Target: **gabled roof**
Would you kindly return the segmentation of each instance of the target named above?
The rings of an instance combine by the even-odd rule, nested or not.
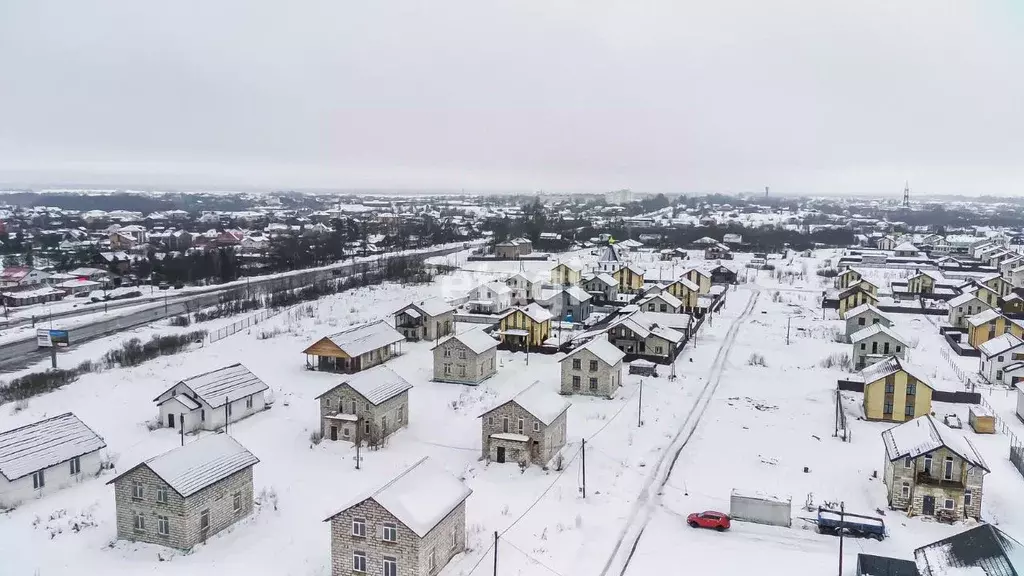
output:
[[[545,425],[549,425],[570,407],[570,403],[557,393],[550,390],[546,390],[540,380],[535,382],[509,399],[499,403],[479,416],[481,417],[510,402],[515,403],[539,420]]]
[[[683,272],[681,276],[686,276],[691,272],[695,272],[699,275],[710,279],[710,275],[703,271],[698,268],[692,267]]]
[[[892,250],[900,252],[906,252],[910,251],[917,252],[920,250],[916,246],[908,242],[904,242],[894,247],[896,248]]]
[[[851,342],[855,344],[863,340],[877,335],[881,333],[905,345],[906,341],[892,329],[882,323],[877,323],[855,332],[850,336]]]
[[[614,245],[607,245],[603,251],[599,261],[602,262],[615,262],[622,261],[620,257],[617,250]]]
[[[472,492],[462,481],[449,473],[429,458],[425,457],[381,487],[369,493],[356,497],[351,503],[324,520],[329,521],[340,514],[365,501],[372,499],[422,539],[457,507],[465,501]]]
[[[615,286],[618,284],[615,280],[610,274],[606,273],[600,273],[586,280],[588,282],[595,280],[600,282],[608,286]]]
[[[167,390],[169,391],[181,383],[186,386],[208,405],[215,408],[222,406],[226,403],[235,401],[263,391],[270,387],[240,363],[232,365],[197,375],[180,381]],[[165,392],[153,400],[158,401]]]
[[[877,297],[870,292],[863,285],[863,281],[860,281],[839,293],[838,298],[841,299],[848,297],[858,292],[860,292],[872,300],[877,301]]]
[[[891,462],[905,458],[915,458],[943,447],[955,453],[968,463],[989,472],[989,468],[980,454],[967,437],[954,431],[928,414],[900,424],[883,432],[882,438],[886,448],[886,454]]]
[[[419,302],[413,302],[395,312],[397,314],[408,308],[414,308],[421,313],[427,316],[433,317],[442,315],[454,311],[454,308],[440,298],[430,298]]]
[[[510,310],[501,317],[503,318],[508,317],[517,311],[521,312],[530,318],[535,322],[543,322],[551,319],[553,316],[550,312],[538,304],[534,303],[530,303],[527,307],[517,307]]]
[[[858,374],[865,384],[870,384],[897,372],[901,370],[912,376],[921,384],[927,387],[932,388],[929,382],[921,376],[924,371],[895,356],[890,356],[861,370]]]
[[[433,347],[432,350],[452,340],[459,342],[476,354],[479,354],[496,347],[499,342],[480,329],[475,329],[459,334],[453,335],[441,340],[438,344]]]
[[[591,300],[593,297],[587,292],[578,286],[573,286],[565,287],[562,291],[577,301],[582,303]]]
[[[940,273],[936,271],[928,270],[917,270],[915,274],[911,278],[922,275],[930,278],[936,282],[941,282],[945,280],[945,277]]]
[[[972,316],[967,319],[967,323],[973,326],[980,326],[994,320],[1003,315],[995,309],[988,309]]]
[[[627,270],[632,272],[634,274],[640,276],[644,276],[644,270],[642,270],[633,264],[628,264],[612,272],[614,275]]]
[[[667,303],[670,306],[674,308],[680,308],[683,304],[680,300],[667,291],[661,291],[661,292],[647,296],[637,302],[637,304],[641,306],[652,300],[660,299]]]
[[[615,319],[607,325],[606,329],[621,325],[627,328],[642,338],[646,338],[652,335],[673,343],[679,343],[685,336],[682,332],[662,324],[655,319],[662,316],[635,311]],[[689,317],[685,315],[679,314],[680,319]]]
[[[948,301],[948,306],[952,308],[964,305],[974,300],[981,302],[988,306],[988,304],[978,298],[975,292],[966,292]]]
[[[892,320],[876,307],[869,303],[865,303],[848,310],[846,314],[846,319],[854,318],[869,311],[888,321],[892,325]]]
[[[69,412],[51,418],[9,430],[0,433],[0,475],[12,482],[39,470],[65,462],[71,459],[106,447],[105,441],[73,414]]]
[[[378,405],[412,388],[411,384],[388,367],[384,365],[379,365],[349,376],[341,382],[330,387],[316,397],[317,399],[343,385],[347,385],[374,405]]]
[[[131,468],[106,483],[110,485],[141,466],[146,466],[183,497],[188,497],[213,484],[259,462],[257,458],[243,446],[227,434],[210,434],[145,461]]]
[[[699,292],[700,288],[697,284],[684,277],[676,280],[671,283],[678,283],[689,290],[695,292]],[[668,285],[671,286],[671,284]]]
[[[966,574],[982,576],[1024,576],[1024,545],[990,524],[981,524],[953,536],[916,549],[914,553],[915,561],[920,576],[951,576],[955,574]]]
[[[396,330],[388,323],[384,321],[377,322],[355,326],[326,337],[330,341],[349,356],[354,358],[363,354],[404,340],[404,336]]]
[[[979,351],[987,358],[1004,353],[1023,344],[1022,340],[1011,333],[1005,333],[988,340],[979,346]]]
[[[574,356],[581,351],[586,350],[593,354],[606,364],[613,366],[624,358],[625,354],[605,338],[597,337],[586,344],[573,350],[563,358],[560,362],[564,361]]]

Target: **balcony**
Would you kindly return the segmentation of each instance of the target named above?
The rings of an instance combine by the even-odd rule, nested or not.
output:
[[[943,477],[934,475],[927,472],[918,472],[916,476],[916,483],[926,485],[959,490],[963,490],[965,486],[956,475],[952,480],[943,479]]]

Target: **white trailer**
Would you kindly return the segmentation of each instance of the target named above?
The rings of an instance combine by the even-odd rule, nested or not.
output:
[[[782,498],[758,492],[741,492],[733,489],[730,499],[730,519],[770,525],[790,527],[792,518],[791,497]]]

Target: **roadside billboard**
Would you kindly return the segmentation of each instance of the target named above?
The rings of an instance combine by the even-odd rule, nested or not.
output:
[[[38,347],[65,347],[69,346],[69,330],[44,329],[37,329],[37,343]]]

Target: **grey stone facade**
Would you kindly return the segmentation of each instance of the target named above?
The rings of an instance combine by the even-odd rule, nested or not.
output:
[[[441,571],[451,559],[465,550],[465,500],[452,510],[448,515],[422,538],[395,518],[391,513],[373,499],[368,499],[334,516],[331,520],[331,540],[332,576],[349,576],[357,572],[353,571],[355,551],[365,554],[365,573],[375,575],[383,574],[384,557],[393,558],[397,565],[397,576],[430,576]],[[384,524],[394,525],[396,532],[395,542],[383,541]],[[353,536],[353,523],[354,519],[361,519],[365,528],[365,536]],[[430,558],[432,554],[434,559],[432,568]]]
[[[594,276],[583,281],[582,285],[584,290],[593,295],[596,303],[614,302],[617,298],[618,294],[618,287],[617,283],[613,282],[609,284]]]
[[[903,343],[881,332],[862,340],[856,343],[852,344],[854,365],[856,369],[861,369],[869,365],[868,356],[878,356],[883,357],[893,355],[901,359],[905,359],[906,355],[906,345]]]
[[[582,349],[561,361],[561,382],[560,393],[565,394],[575,394],[611,397],[621,385],[622,371],[622,361],[620,360],[614,365],[609,365],[600,359],[590,350]]]
[[[491,461],[499,461],[498,448],[505,447],[505,461],[524,461],[528,464],[535,463],[545,465],[564,446],[566,439],[566,411],[559,415],[550,425],[546,425],[526,410],[514,402],[509,401],[481,416],[482,457]],[[492,438],[492,434],[508,434],[527,436],[528,441],[524,442],[498,438]],[[514,449],[522,451],[519,459],[513,459],[510,451]]]
[[[845,321],[846,323],[846,329],[845,334],[848,339],[856,332],[877,323],[879,323],[891,328],[892,323],[888,318],[872,310],[868,309],[854,317],[848,316]]]
[[[409,398],[407,390],[377,405],[373,404],[347,384],[343,383],[320,397],[320,407],[321,431],[326,439],[348,440],[354,442],[357,438],[371,446],[378,445],[394,432],[408,425],[409,411]]]
[[[408,340],[413,341],[422,340],[433,341],[453,333],[455,323],[454,318],[454,308],[444,313],[432,316],[411,305],[396,312],[395,317],[396,329]],[[416,309],[420,316],[415,317],[404,312],[410,309]]]
[[[253,479],[251,466],[221,480],[184,499],[147,466],[142,465],[120,477],[114,482],[118,539],[153,543],[183,550],[189,549],[251,514],[253,509]],[[203,510],[208,510],[209,526],[205,533],[201,528],[201,518]],[[136,482],[141,483],[143,488],[141,500],[133,496]],[[166,518],[167,534],[161,534],[161,517]],[[136,529],[136,514],[143,518],[143,528]],[[157,501],[161,489],[166,490],[166,502]],[[236,493],[241,507],[236,511],[234,507]]]
[[[954,519],[972,518],[980,519],[983,494],[984,469],[966,463],[960,456],[945,448],[940,448],[927,454],[910,459],[910,468],[906,467],[905,460],[891,462],[887,459],[884,477],[887,489],[890,509],[906,510],[909,516],[925,515],[925,497],[933,498],[935,512],[948,508]],[[947,456],[952,458],[952,481],[944,481],[944,468]],[[922,476],[926,468],[926,456],[930,456],[931,471],[926,480]],[[953,508],[946,507],[947,500],[952,500]]]
[[[433,379],[437,381],[471,384],[477,384],[495,374],[496,370],[496,346],[490,349],[478,354],[456,338],[450,338],[433,349]]]

